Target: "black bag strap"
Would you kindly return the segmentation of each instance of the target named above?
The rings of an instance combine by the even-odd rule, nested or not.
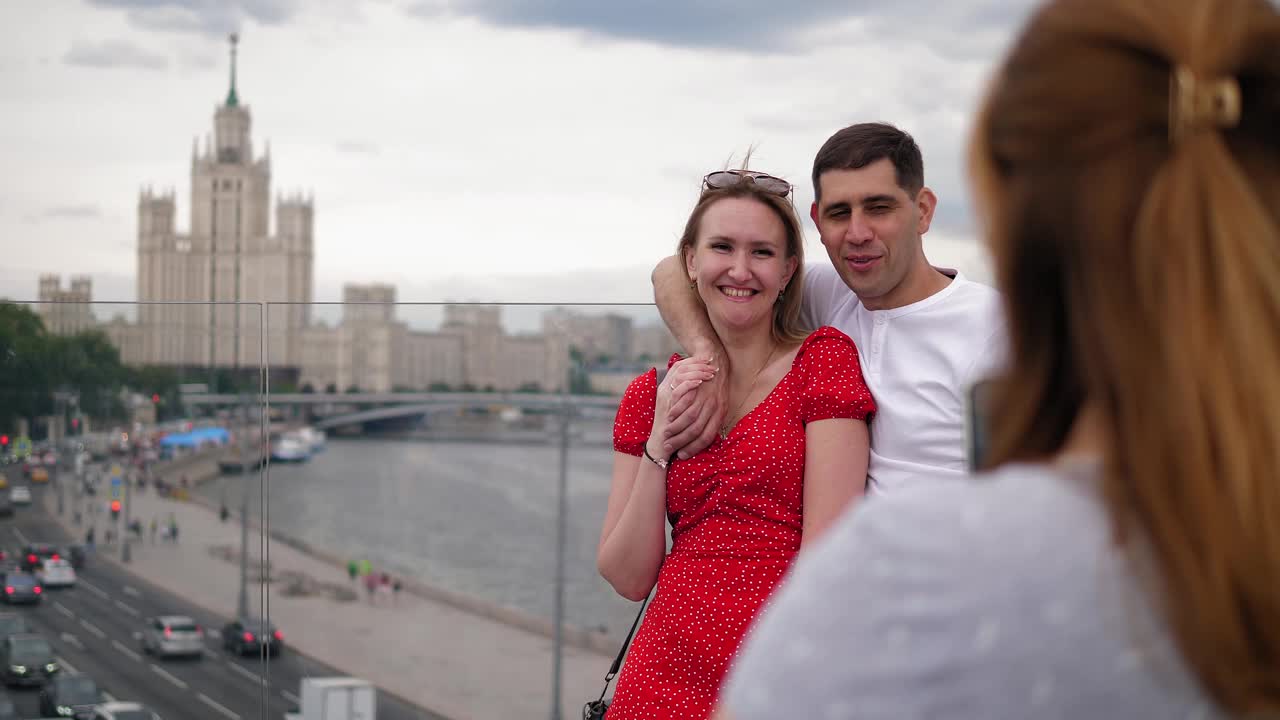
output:
[[[604,686],[598,702],[602,701],[610,683],[618,673],[636,629],[643,614],[648,597],[641,604],[640,608],[626,638],[623,643],[605,678]]]

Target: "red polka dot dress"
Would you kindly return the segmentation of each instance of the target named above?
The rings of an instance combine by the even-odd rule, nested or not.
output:
[[[876,407],[860,371],[855,343],[838,330],[824,326],[805,339],[789,370],[760,404],[745,415],[729,432],[696,457],[672,463],[667,475],[667,512],[673,543],[659,573],[656,591],[626,659],[608,715],[609,720],[696,720],[709,717],[725,674],[747,628],[790,565],[800,547],[806,423],[829,418],[866,419]],[[640,457],[652,428],[657,389],[655,369],[632,381],[620,404],[614,428],[614,450]]]

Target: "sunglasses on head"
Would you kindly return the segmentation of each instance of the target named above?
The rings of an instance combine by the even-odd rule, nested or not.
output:
[[[792,192],[792,185],[786,181],[766,173],[744,170],[723,170],[710,173],[703,178],[704,189],[727,189],[745,182],[753,183],[766,192],[785,198]]]

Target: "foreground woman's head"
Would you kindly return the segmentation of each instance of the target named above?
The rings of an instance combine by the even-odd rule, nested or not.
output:
[[[1008,308],[1012,369],[995,404],[990,464],[1049,456],[1061,449],[1086,407],[1105,431],[1106,496],[1120,539],[1135,528],[1146,543],[1138,557],[1185,656],[1209,692],[1230,711],[1280,711],[1280,17],[1268,0],[1059,0],[1044,7],[1028,25],[996,77],[976,129],[971,160],[979,204]]]

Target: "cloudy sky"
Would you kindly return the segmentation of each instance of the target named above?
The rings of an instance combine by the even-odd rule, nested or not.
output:
[[[403,301],[647,302],[649,267],[671,249],[704,175],[756,147],[752,165],[795,181],[801,211],[813,200],[806,180],[814,152],[835,129],[857,121],[888,120],[913,133],[924,149],[927,181],[941,197],[938,219],[925,244],[932,259],[986,279],[986,260],[974,236],[961,164],[962,148],[983,83],[1026,11],[1027,0],[800,0],[66,0],[0,4],[0,24],[9,30],[0,51],[0,128],[6,161],[0,180],[0,296],[34,300],[38,273],[90,274],[99,300],[134,300],[137,194],[143,185],[177,190],[180,231],[188,228],[191,141],[211,131],[213,107],[225,97],[228,83],[227,32],[241,33],[239,93],[252,112],[255,147],[271,142],[274,190],[314,193],[317,225],[316,301],[338,300],[343,282],[394,282]],[[810,259],[822,260],[815,228],[806,228]]]

